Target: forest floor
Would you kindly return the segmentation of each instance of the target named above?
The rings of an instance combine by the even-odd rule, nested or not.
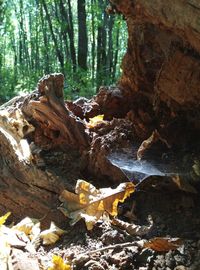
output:
[[[48,269],[53,255],[58,255],[65,259],[71,260],[72,264],[72,269],[82,270],[86,269],[93,270],[121,270],[136,269],[145,270],[149,269],[170,270],[170,269],[183,270],[189,269],[194,270],[200,269],[200,220],[199,216],[200,206],[200,202],[197,195],[187,193],[176,190],[174,191],[164,189],[156,190],[153,189],[145,191],[136,191],[125,203],[121,204],[119,211],[119,218],[128,222],[140,225],[148,225],[148,216],[151,215],[153,222],[153,226],[145,235],[139,236],[137,234],[131,235],[125,230],[111,224],[101,222],[96,224],[92,231],[87,231],[86,227],[83,221],[78,222],[74,227],[68,227],[67,232],[56,244],[46,247],[40,246],[36,254],[32,255],[27,255],[38,261],[41,268],[37,269]],[[148,248],[143,248],[142,243],[155,237],[168,237],[168,239],[181,239],[181,243],[177,248],[164,251],[158,251]],[[33,270],[38,268],[29,268]]]
[[[66,216],[65,232],[62,236],[53,234],[58,242],[45,246],[40,232],[35,235],[22,230],[26,237],[24,242],[22,235],[16,234],[17,242],[8,239],[10,244],[8,254],[3,252],[3,248],[7,248],[7,238],[4,247],[0,240],[0,270],[87,270],[126,270],[130,269],[147,270],[184,270],[188,269],[195,270],[200,270],[200,205],[199,194],[200,190],[199,183],[199,147],[196,143],[189,153],[187,148],[181,151],[168,149],[166,141],[156,131],[137,148],[130,120],[120,118],[109,121],[101,120],[98,124],[91,126],[86,130],[91,136],[90,151],[85,151],[83,160],[81,160],[79,151],[63,150],[40,150],[38,157],[40,158],[36,168],[40,171],[44,170],[51,175],[56,175],[57,179],[65,179],[64,183],[59,190],[63,193],[63,189],[74,190],[75,180],[82,178],[88,179],[96,187],[112,186],[128,180],[137,180],[136,187],[129,182],[127,183],[133,187],[131,192],[123,190],[124,194],[132,195],[124,201],[127,196],[123,195],[123,199],[119,196],[120,190],[114,194],[110,193],[102,199],[97,190],[86,183],[79,196],[72,194],[67,197],[65,207],[74,219],[81,216],[79,211],[83,210],[82,217],[99,219],[98,212],[118,213],[117,219],[109,220],[99,220],[94,226],[92,230],[87,230],[85,222],[81,220],[73,226],[69,226],[69,220]],[[118,207],[118,211],[113,212],[115,201],[123,201]],[[61,260],[60,267],[52,264],[52,258]],[[73,128],[75,120],[69,116],[69,122]],[[56,203],[60,193],[54,191]],[[29,242],[35,249],[26,249]],[[8,234],[8,227],[6,232],[0,230],[0,235]],[[4,215],[0,220],[0,228],[4,222]],[[57,206],[53,209],[50,205],[50,211],[58,211]],[[83,202],[81,206],[81,195],[85,195]],[[91,206],[89,215],[85,209]],[[61,224],[54,215],[55,223]],[[71,201],[76,207],[70,207]],[[10,260],[11,267],[6,266]],[[1,267],[2,261],[6,267]],[[93,194],[95,199],[90,201]],[[92,175],[96,175],[96,182]],[[110,198],[112,202],[111,207],[109,203]],[[36,242],[32,240],[37,236]],[[67,265],[62,264],[62,259]],[[87,140],[80,136],[83,141]],[[39,104],[39,101],[32,104]],[[82,127],[85,133],[84,124]],[[189,183],[188,179],[194,182]],[[93,170],[89,170],[91,166]]]

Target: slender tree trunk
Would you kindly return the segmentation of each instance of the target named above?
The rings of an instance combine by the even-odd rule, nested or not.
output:
[[[78,63],[79,67],[85,70],[87,70],[87,61],[88,45],[87,26],[86,21],[86,17],[85,0],[78,0],[77,7],[78,5]]]
[[[43,9],[41,4],[39,10],[40,10],[41,26],[42,30],[43,38],[45,53],[44,55],[45,61],[44,70],[47,75],[50,71],[49,66],[50,68],[50,62],[48,48],[48,43],[47,30],[45,24],[43,13]]]
[[[107,20],[108,16],[105,11],[105,4],[103,0],[99,0],[99,8],[104,11],[102,16],[102,14],[101,12],[98,19],[97,42],[97,69],[96,73],[97,81],[97,90],[102,83],[104,83],[106,75],[106,56],[107,36],[107,28],[106,30],[107,24]]]
[[[60,51],[56,36],[53,30],[52,22],[51,19],[45,0],[40,0],[45,11],[46,16],[48,23],[52,38],[52,39],[54,43],[55,48],[57,56],[58,59],[63,73],[64,69],[64,61],[62,52]]]
[[[104,68],[104,74],[106,74],[105,67],[106,69],[106,64],[107,52],[106,54],[107,48],[107,29],[108,19],[108,15],[104,9],[103,18],[102,34],[102,61]]]
[[[106,61],[106,67],[107,73],[106,71],[107,77],[107,82],[110,83],[113,77],[113,29],[114,21],[114,17],[110,15],[108,22],[108,51]]]
[[[33,34],[33,26],[32,28],[33,24],[32,15],[30,11],[28,18],[29,18],[29,23],[30,39],[30,63],[31,71],[35,66],[34,62],[35,63],[36,54],[34,53],[35,51],[35,42],[36,44],[35,36]]]
[[[20,28],[19,33],[19,63],[21,67],[23,64],[23,58],[24,60],[23,53],[23,23],[22,8],[22,1],[20,0],[20,19],[19,24]]]
[[[116,35],[115,46],[115,50],[113,62],[113,67],[112,78],[113,82],[116,77],[116,70],[118,69],[116,69],[118,61],[118,57],[119,43],[119,38],[120,28],[118,27],[116,31]]]
[[[36,71],[40,70],[40,57],[39,42],[39,18],[38,20],[39,14],[39,10],[38,11],[37,9],[36,16],[37,16],[36,23],[36,29],[35,44],[35,69]],[[38,4],[38,9],[39,9],[39,5]]]
[[[73,57],[72,56],[71,49],[69,52],[69,36],[68,38],[69,28],[68,21],[69,21],[67,12],[63,4],[62,0],[60,0],[59,3],[60,12],[61,18],[61,31],[62,37],[64,41],[65,52],[65,56],[67,60],[66,60],[67,62],[69,58],[70,60],[71,58],[72,66],[74,66],[74,64],[72,60]]]
[[[97,65],[96,72],[97,88],[97,92],[99,89],[100,84],[101,86],[101,76],[102,68],[101,59],[101,55],[102,39],[102,27],[100,26],[98,26],[97,33]]]
[[[58,42],[59,46],[59,50],[63,53],[64,64],[65,63],[65,59],[66,59],[65,55],[64,46],[65,40],[63,40],[63,36],[62,31],[63,28],[62,25],[64,21],[62,21],[60,12],[59,5],[57,0],[54,0],[54,5],[52,7],[53,11],[52,12],[53,15],[56,20],[56,24],[58,25],[56,28],[56,35]]]
[[[91,27],[92,25],[92,50],[91,48],[92,56],[92,83],[94,88],[94,84],[95,70],[95,57],[96,59],[95,50],[96,44],[95,29],[95,16],[94,12],[95,2],[94,0],[91,0],[91,10],[92,22]]]
[[[75,73],[77,64],[76,58],[75,41],[74,34],[73,17],[72,13],[71,2],[72,1],[68,0],[68,18],[69,30],[68,32],[70,41],[70,45],[72,60],[73,66],[73,70]]]
[[[2,24],[4,15],[3,12],[3,1],[1,0],[0,3],[0,26]]]
[[[63,0],[60,0],[59,3],[60,11],[64,24],[63,29],[63,33],[65,37],[65,40],[67,40],[67,35],[68,33],[69,40],[70,56],[71,54],[72,68],[74,73],[75,73],[77,64],[76,61],[75,41],[74,38],[73,21],[70,20],[72,20],[71,5],[70,1],[68,1],[68,8],[67,10],[65,6]]]
[[[20,5],[20,27],[22,43],[21,44],[21,48],[22,52],[21,53],[21,57],[23,57],[23,58],[22,62],[25,63],[25,68],[26,72],[29,71],[30,71],[30,66],[31,66],[29,53],[28,44],[28,39],[27,34],[25,30],[24,15],[24,5],[23,0],[20,0],[19,7]]]

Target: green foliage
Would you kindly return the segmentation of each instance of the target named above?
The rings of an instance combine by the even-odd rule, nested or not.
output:
[[[125,53],[127,36],[126,24],[120,16],[116,15],[114,19],[113,27],[109,30],[109,20],[109,16],[105,14],[105,8],[108,0],[86,0],[87,24],[88,45],[87,70],[81,70],[78,64],[74,69],[71,50],[70,30],[74,37],[73,43],[75,50],[75,57],[77,63],[78,55],[78,37],[77,0],[71,0],[72,14],[72,22],[69,21],[69,1],[62,1],[66,12],[62,14],[63,10],[60,5],[61,0],[32,0],[28,1],[22,0],[0,0],[0,33],[1,37],[0,42],[0,102],[3,102],[18,94],[22,94],[33,90],[36,86],[37,82],[43,75],[53,72],[63,72],[66,78],[64,91],[65,97],[69,99],[74,99],[80,96],[90,97],[95,94],[96,90],[100,84],[113,84],[120,75],[120,67],[121,59]],[[104,40],[101,41],[104,47],[104,60],[97,57],[99,46],[97,41],[99,32],[100,25],[104,30]],[[43,6],[44,1],[46,3],[55,40],[53,38],[48,19]],[[58,49],[64,60],[64,66],[62,67],[59,61],[58,54]],[[109,31],[112,33],[112,40],[109,40]],[[112,46],[109,51],[109,41]],[[55,39],[58,45],[56,49]],[[110,57],[113,61],[107,61]],[[99,71],[96,66],[100,66]]]
[[[70,76],[66,75],[65,74],[65,78],[64,93],[65,99],[73,100],[78,98],[79,97],[83,96],[87,98],[91,98],[96,92],[96,90],[93,86],[92,84],[92,80],[90,76],[90,72],[83,70],[79,69],[75,74]]]

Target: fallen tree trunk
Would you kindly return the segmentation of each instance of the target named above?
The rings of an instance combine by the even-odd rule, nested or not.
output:
[[[0,199],[0,208],[3,212],[10,210],[17,218],[21,218],[25,213],[38,218],[42,218],[47,215],[46,220],[57,220],[57,223],[62,222],[63,218],[57,210],[59,193],[67,186],[70,188],[70,182],[78,178],[80,169],[79,153],[89,145],[89,137],[85,130],[83,122],[74,116],[67,108],[64,103],[63,94],[63,89],[64,77],[60,74],[54,74],[45,77],[39,81],[37,88],[33,93],[24,97],[17,97],[1,107],[0,118],[1,164]]]
[[[193,158],[198,159],[198,140],[200,133],[200,117],[199,113],[200,91],[199,85],[200,71],[200,40],[198,18],[199,10],[197,1],[178,1],[172,3],[163,1],[127,0],[112,0],[114,12],[121,12],[127,21],[129,35],[127,52],[123,60],[123,74],[117,87],[101,87],[99,92],[92,100],[80,99],[74,102],[64,101],[63,94],[63,87],[64,79],[62,74],[53,74],[46,76],[40,80],[35,91],[24,97],[17,97],[2,106],[0,112],[0,143],[1,147],[0,162],[0,210],[4,212],[10,210],[16,218],[21,218],[28,214],[33,217],[41,218],[46,215],[45,221],[54,220],[59,224],[63,224],[65,217],[56,209],[59,204],[58,197],[62,190],[66,188],[72,190],[77,179],[83,177],[94,177],[105,181],[98,185],[108,185],[110,181],[114,183],[124,181],[126,177],[110,156],[120,149],[130,149],[135,157],[143,158],[144,153],[156,142],[161,149],[157,159],[163,159],[163,152],[171,151],[174,153],[179,151],[178,158],[183,158],[180,149],[190,153],[189,161],[184,161],[190,165],[189,172],[194,166],[197,177],[198,173],[198,164],[193,163]],[[105,121],[92,128],[88,128],[86,121],[97,114],[104,114]],[[179,178],[175,177],[176,184],[180,185]],[[162,173],[156,176],[166,176]]]

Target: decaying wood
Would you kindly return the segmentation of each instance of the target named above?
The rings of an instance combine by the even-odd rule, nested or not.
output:
[[[61,74],[53,74],[44,77],[39,81],[38,86],[38,90],[40,94],[39,100],[32,100],[27,104],[25,108],[23,106],[23,112],[33,119],[39,126],[40,130],[43,130],[45,136],[49,137],[52,140],[54,140],[54,146],[56,145],[55,140],[59,144],[61,140],[61,144],[72,145],[79,148],[82,146],[84,147],[88,145],[89,141],[89,137],[87,135],[84,131],[84,123],[78,118],[73,116],[70,112],[65,105],[64,100],[63,94],[64,76]]]
[[[9,210],[18,218],[22,218],[24,214],[41,218],[48,220],[56,220],[58,224],[64,220],[57,209],[58,204],[57,197],[67,184],[70,188],[70,182],[76,179],[80,172],[79,166],[80,162],[80,157],[79,152],[87,148],[89,141],[89,137],[85,130],[84,123],[70,112],[65,105],[63,97],[63,75],[59,74],[52,74],[41,79],[36,90],[31,94],[23,98],[16,98],[7,104],[3,106],[0,112],[0,130],[1,152],[0,158],[1,162],[0,193],[0,209],[5,212]],[[70,154],[67,155],[70,147]],[[73,158],[72,164],[69,164]]]
[[[139,115],[139,110],[143,109],[143,113],[148,113],[153,120],[151,125],[148,126],[140,116],[140,123],[144,123],[145,127],[151,130],[150,135],[152,131],[152,124],[160,133],[160,134],[169,140],[169,144],[177,144],[177,137],[181,137],[180,144],[187,141],[190,136],[194,137],[195,132],[199,137],[200,124],[199,117],[200,95],[199,88],[200,66],[200,33],[199,14],[200,16],[199,2],[194,0],[162,1],[158,1],[138,0],[134,1],[128,0],[123,1],[119,0],[110,0],[117,11],[123,14],[127,22],[128,32],[129,36],[128,41],[128,48],[125,56],[123,60],[123,74],[119,84],[122,89],[122,94],[128,93],[134,115]],[[138,110],[138,98],[140,101]],[[189,135],[189,129],[193,135]],[[145,138],[149,138],[146,133]]]
[[[64,101],[63,92],[64,78],[62,74],[51,74],[44,77],[40,80],[35,91],[24,97],[17,97],[0,107],[0,208],[1,212],[11,211],[16,217],[21,218],[28,214],[33,217],[41,218],[47,215],[46,221],[53,220],[59,225],[66,219],[57,209],[58,203],[58,196],[63,189],[73,189],[76,180],[81,177],[92,176],[96,179],[105,179],[105,186],[109,179],[115,183],[125,180],[125,175],[117,168],[110,163],[107,157],[111,152],[121,148],[131,148],[134,144],[141,145],[143,141],[149,138],[153,131],[157,130],[164,145],[191,150],[196,148],[200,133],[200,89],[199,85],[200,71],[200,26],[199,22],[200,8],[198,1],[192,0],[162,1],[134,0],[111,0],[114,6],[114,11],[122,13],[127,22],[129,38],[127,51],[122,63],[123,73],[117,87],[101,87],[99,93],[90,100],[82,98],[74,102]],[[89,129],[85,123],[90,118],[99,114],[104,114],[104,119],[109,120],[93,128]]]

